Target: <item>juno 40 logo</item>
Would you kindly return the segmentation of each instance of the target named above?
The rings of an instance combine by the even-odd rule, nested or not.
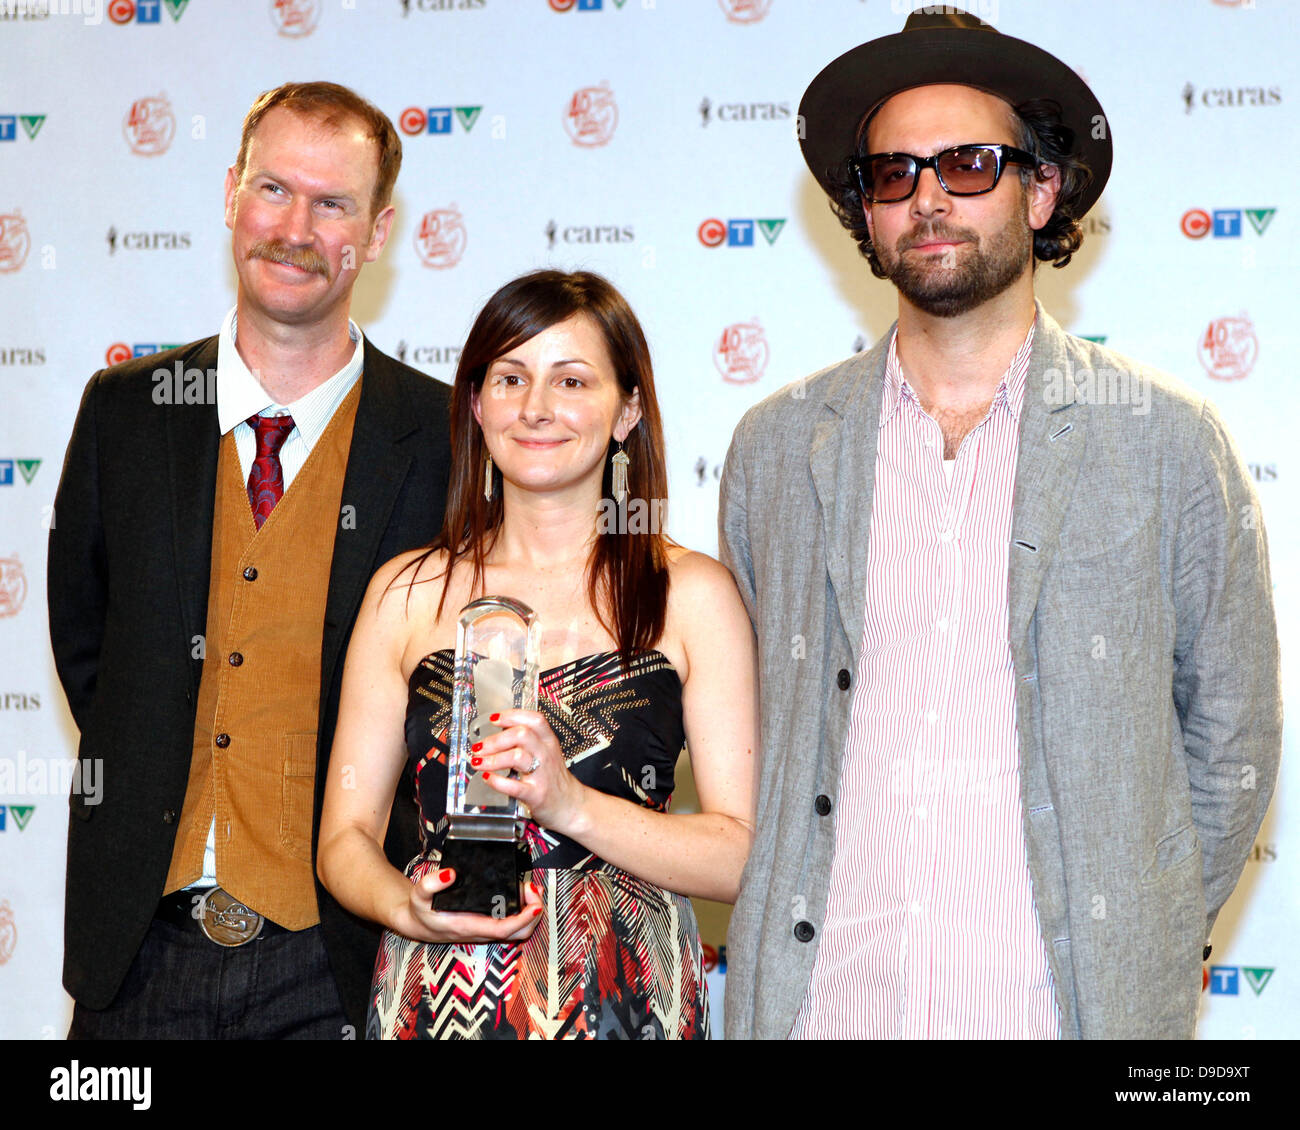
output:
[[[453,268],[463,256],[467,241],[467,236],[463,218],[456,205],[452,204],[448,208],[432,210],[424,214],[416,230],[414,240],[416,249],[424,266],[436,269]]]
[[[729,21],[737,23],[755,23],[762,20],[768,12],[771,6],[772,0],[719,0],[719,4]]]
[[[178,21],[188,6],[189,0],[110,0],[105,11],[109,19],[114,24],[123,25],[133,22],[141,24],[160,24],[163,7],[167,10],[173,21]]]
[[[319,19],[321,8],[320,0],[271,0],[270,7],[271,21],[280,35],[293,38],[299,38],[309,35],[314,30]]]
[[[0,214],[0,272],[5,273],[17,271],[23,264],[30,248],[30,236],[24,219],[19,212]]]
[[[1222,317],[1214,319],[1207,327],[1198,344],[1198,357],[1211,378],[1226,381],[1242,379],[1249,374],[1258,356],[1258,341],[1253,325],[1245,312],[1236,317]]]
[[[732,324],[723,330],[714,348],[714,361],[725,382],[736,384],[749,384],[759,380],[765,370],[769,355],[769,350],[762,327],[756,318],[748,322]]]
[[[573,143],[578,146],[591,148],[605,145],[612,137],[618,122],[618,112],[613,93],[607,82],[596,86],[581,88],[573,94],[565,111],[564,120],[565,127]]]
[[[15,615],[20,611],[27,593],[27,582],[21,561],[16,554],[8,558],[0,557],[0,619]]]
[[[133,102],[123,121],[123,132],[126,140],[133,153],[143,156],[154,156],[164,154],[169,147],[175,135],[176,123],[170,104],[165,96],[161,94],[155,97],[144,97]]]

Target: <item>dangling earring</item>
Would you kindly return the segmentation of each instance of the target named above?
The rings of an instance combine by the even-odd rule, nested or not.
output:
[[[623,503],[627,494],[627,472],[630,462],[628,455],[624,452],[622,442],[618,440],[618,451],[611,457],[612,470],[611,483],[613,496],[619,504]]]
[[[491,501],[494,493],[493,464],[492,458],[489,451],[486,456],[485,463],[485,473],[483,494],[486,501]]]

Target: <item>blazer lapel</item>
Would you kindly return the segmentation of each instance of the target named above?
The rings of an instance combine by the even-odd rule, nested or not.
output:
[[[322,642],[322,688],[331,686],[340,653],[372,575],[378,567],[383,536],[413,457],[401,447],[401,440],[418,429],[415,414],[404,410],[405,399],[389,361],[366,338],[361,391],[344,480],[339,526],[336,532]]]
[[[1008,584],[1009,634],[1013,647],[1019,646],[1034,612],[1045,572],[1055,553],[1061,528],[1084,452],[1086,415],[1078,410],[1074,372],[1066,350],[1067,338],[1056,322],[1037,304],[1038,323],[1027,376],[1021,420],[1014,498]]]
[[[835,594],[845,636],[856,652],[863,627],[867,563],[884,366],[892,328],[869,354],[845,368],[827,394],[821,417],[815,425],[809,463],[822,521],[828,572]]]
[[[215,372],[217,363],[217,337],[202,341],[196,350],[180,361],[185,371],[197,370],[203,377],[201,404],[172,404],[162,407],[166,440],[166,483],[169,490],[173,549],[186,650],[191,648],[190,636],[206,631],[206,614],[209,585],[214,499],[220,441],[216,404],[207,394],[213,383],[206,378],[209,371]],[[192,667],[196,693],[200,665]]]

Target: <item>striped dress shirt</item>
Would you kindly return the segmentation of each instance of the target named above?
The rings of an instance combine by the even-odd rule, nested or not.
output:
[[[1052,979],[1036,918],[1022,825],[1013,661],[1009,645],[1007,579],[1019,423],[1034,325],[1002,378],[985,419],[966,436],[950,469],[944,467],[942,429],[924,410],[905,378],[892,340],[885,375],[870,531],[864,629],[840,779],[827,913],[813,974],[792,1033],[795,1038],[1058,1038],[1059,1024]]]

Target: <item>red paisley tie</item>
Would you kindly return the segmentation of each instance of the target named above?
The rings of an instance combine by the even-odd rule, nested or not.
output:
[[[284,484],[279,452],[294,424],[292,416],[258,416],[249,417],[247,422],[254,430],[256,438],[256,454],[248,479],[247,490],[256,528],[260,529],[284,493]]]

